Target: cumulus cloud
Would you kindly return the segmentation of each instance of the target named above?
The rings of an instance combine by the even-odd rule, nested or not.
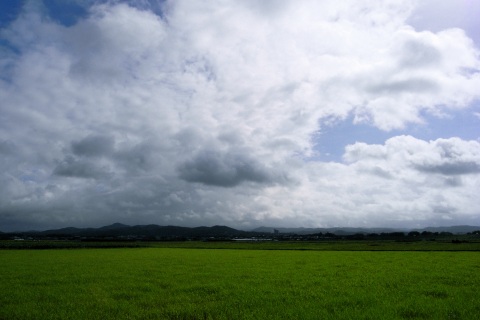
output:
[[[357,165],[364,163],[389,164],[386,171],[392,173],[396,171],[400,174],[405,171],[419,171],[425,174],[439,174],[447,176],[452,175],[467,175],[480,173],[480,143],[477,141],[465,141],[458,138],[442,139],[427,142],[410,136],[400,136],[387,140],[384,145],[369,145],[365,143],[357,143],[346,147],[346,151],[344,155],[344,159],[347,163]],[[390,165],[395,163],[395,167]]]
[[[435,142],[434,149],[429,154],[424,156],[424,159],[414,159],[414,166],[421,171],[437,173],[447,175],[459,175],[480,173],[480,160],[479,162],[480,150],[479,145],[476,141],[466,142],[458,141],[458,139],[454,139],[446,140],[442,139]]]
[[[204,2],[166,1],[161,4],[146,1],[82,2],[86,14],[63,25],[35,1],[27,2],[17,19],[1,29],[0,74],[0,182],[0,220],[5,225],[15,226],[21,221],[31,221],[32,225],[54,226],[74,223],[86,225],[117,221],[136,223],[163,223],[193,225],[224,222],[236,227],[268,223],[307,225],[377,224],[381,222],[417,220],[421,211],[425,220],[437,221],[437,212],[471,216],[480,209],[471,198],[479,171],[478,142],[455,139],[423,141],[410,137],[396,137],[379,146],[361,142],[347,147],[343,163],[313,162],[315,137],[327,121],[349,118],[387,131],[423,122],[425,113],[434,115],[466,108],[479,97],[480,63],[477,48],[461,29],[419,32],[406,22],[415,9],[415,1],[267,1],[211,1]],[[441,188],[463,191],[442,193]],[[426,195],[417,200],[419,189]]]
[[[311,212],[308,216],[320,220],[335,221],[333,225],[358,225],[368,221],[375,221],[379,224],[400,225],[412,225],[460,219],[471,221],[478,218],[478,207],[475,194],[479,184],[478,160],[480,143],[476,141],[466,141],[456,138],[425,141],[409,136],[400,136],[389,139],[383,145],[371,145],[364,143],[357,143],[346,147],[343,163],[309,163],[308,176],[303,176],[299,195],[287,199],[304,199],[303,205]],[[430,165],[427,170],[418,164]],[[448,214],[439,208],[449,208]],[[317,204],[311,200],[316,198]]]

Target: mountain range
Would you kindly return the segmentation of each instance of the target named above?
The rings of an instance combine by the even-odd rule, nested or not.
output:
[[[423,232],[449,232],[453,234],[463,234],[475,231],[480,230],[480,226],[471,226],[429,227],[421,229],[368,228],[354,228],[348,227],[342,228],[338,227],[332,228],[285,228],[259,227],[249,231],[239,230],[225,226],[216,226],[208,227],[204,226],[189,228],[191,227],[171,226],[161,226],[153,224],[131,226],[119,223],[109,225],[97,228],[79,228],[71,227],[41,231],[34,231],[2,233],[3,235],[14,234],[20,234],[24,236],[58,237],[150,237],[158,239],[186,237],[187,238],[204,238],[208,237],[221,238],[249,237],[270,236],[277,230],[279,234],[293,234],[302,235],[331,233],[339,236],[359,234],[364,234],[400,232],[408,232],[412,231]]]
[[[72,235],[87,236],[110,236],[114,237],[125,236],[140,236],[153,237],[157,236],[164,237],[226,237],[243,236],[246,232],[223,226],[204,227],[204,226],[191,228],[187,227],[173,226],[161,226],[153,224],[147,225],[140,225],[130,226],[119,223],[114,224],[98,228],[88,228],[84,229],[70,228],[43,231],[41,233],[45,235],[60,234],[60,233]]]
[[[420,232],[449,232],[453,234],[464,234],[475,231],[480,230],[479,226],[460,225],[458,226],[430,227],[413,229],[405,228],[366,228],[344,227],[320,228],[283,228],[261,227],[251,230],[255,232],[271,232],[276,229],[280,233],[290,233],[306,235],[306,234],[331,233],[338,235],[367,234],[378,233],[405,232],[415,231]]]

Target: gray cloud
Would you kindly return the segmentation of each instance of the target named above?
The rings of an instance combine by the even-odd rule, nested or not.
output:
[[[178,166],[178,170],[180,178],[186,181],[200,183],[208,185],[226,187],[233,187],[245,182],[266,183],[270,183],[274,181],[273,177],[269,170],[258,162],[250,158],[246,154],[224,153],[213,151],[202,151],[193,158]]]
[[[73,142],[71,147],[74,154],[81,156],[93,157],[97,156],[108,155],[112,153],[114,149],[114,142],[113,138],[106,136],[96,135],[92,135],[94,136],[89,136],[79,141]]]
[[[412,93],[413,92],[434,92],[439,89],[439,85],[434,81],[429,79],[415,78],[411,78],[404,80],[395,80],[382,82],[375,85],[369,88],[370,92],[375,93],[390,93],[392,94],[406,92]]]
[[[126,146],[118,151],[112,156],[112,160],[119,166],[131,174],[136,174],[140,172],[147,173],[153,171],[155,167],[162,164],[162,157],[158,153],[158,147],[147,140],[141,143],[131,146]]]
[[[376,166],[372,168],[368,168],[371,170],[365,171],[377,176],[386,179],[391,179],[393,178],[391,174],[386,170],[378,166]]]
[[[404,42],[401,51],[401,55],[399,63],[399,68],[419,68],[431,66],[437,66],[441,63],[442,57],[440,51],[435,47],[431,44],[424,42],[419,39],[411,39]]]
[[[72,156],[68,156],[56,166],[53,172],[56,175],[66,177],[87,178],[91,178],[95,179],[108,177],[111,174],[108,168],[100,166],[97,164],[88,160],[82,160],[76,159]]]
[[[10,141],[6,140],[1,140],[0,143],[0,154],[7,155],[11,155],[15,153],[16,147],[14,143]]]
[[[449,162],[441,163],[434,163],[416,164],[415,167],[417,170],[428,173],[436,173],[446,175],[457,175],[472,174],[476,174],[480,173],[480,163],[476,162],[470,162],[458,161],[460,162],[448,163]]]

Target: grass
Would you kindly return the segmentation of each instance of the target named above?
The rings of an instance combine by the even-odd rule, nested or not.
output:
[[[136,248],[131,249],[45,250],[0,250],[0,319],[402,319],[480,319],[480,272],[480,252],[407,252],[259,250],[215,250],[175,248]]]

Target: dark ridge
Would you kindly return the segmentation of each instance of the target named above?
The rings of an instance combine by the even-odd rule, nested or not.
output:
[[[272,233],[276,230],[282,234],[295,234],[302,235],[322,233],[331,233],[337,235],[345,235],[381,233],[403,232],[406,233],[413,231],[420,232],[448,232],[454,234],[464,234],[473,232],[479,230],[480,226],[459,225],[461,226],[432,227],[421,228],[417,229],[411,228],[365,228],[343,227],[321,228],[279,228],[262,226],[252,230],[253,232]]]
[[[87,239],[96,240],[196,240],[249,238],[286,240],[291,239],[331,239],[335,238],[342,239],[372,239],[383,238],[387,239],[408,238],[416,239],[425,238],[437,235],[446,236],[452,236],[466,234],[478,234],[480,227],[474,226],[430,227],[422,229],[363,228],[338,227],[332,228],[284,228],[260,227],[250,231],[243,231],[226,226],[216,225],[211,227],[203,226],[198,227],[164,226],[152,224],[131,226],[119,223],[109,225],[97,228],[80,228],[70,227],[41,231],[9,232],[11,233],[0,232],[1,239],[55,239],[82,240]]]
[[[120,223],[114,223],[110,225],[108,225],[100,228],[98,229],[105,230],[111,230],[125,228],[130,227],[131,226]]]

